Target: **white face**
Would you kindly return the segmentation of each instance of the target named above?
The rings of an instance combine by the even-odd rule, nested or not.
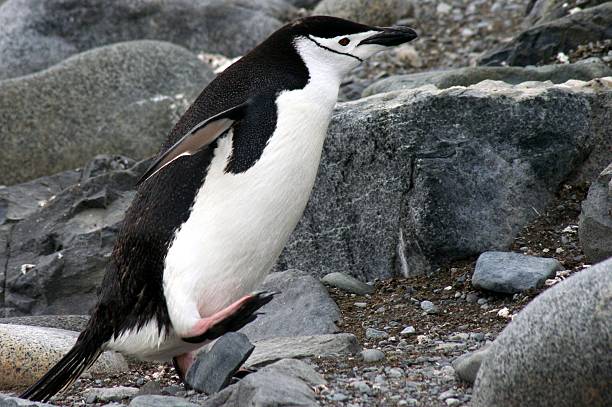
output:
[[[336,73],[338,77],[342,77],[366,59],[374,54],[387,48],[386,46],[375,44],[365,44],[359,45],[361,41],[381,32],[373,30],[365,32],[348,35],[344,35],[332,38],[322,38],[311,35],[307,37],[299,37],[295,42],[295,46],[307,65],[315,64],[322,69],[326,67],[332,72]]]

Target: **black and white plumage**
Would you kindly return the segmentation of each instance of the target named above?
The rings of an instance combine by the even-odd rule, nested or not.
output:
[[[406,27],[378,28],[330,17],[308,17],[288,24],[226,70],[207,86],[171,131],[153,167],[147,172],[127,213],[88,325],[71,351],[37,383],[21,396],[34,400],[46,400],[69,385],[107,348],[148,360],[175,360],[184,374],[189,366],[191,353],[207,341],[240,327],[254,319],[254,311],[272,298],[270,293],[250,294],[262,281],[273,265],[302,214],[313,186],[327,129],[343,76],[374,53],[416,38],[415,32]]]

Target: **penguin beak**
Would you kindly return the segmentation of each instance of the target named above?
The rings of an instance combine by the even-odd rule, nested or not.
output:
[[[372,44],[386,46],[396,46],[413,40],[418,37],[418,34],[411,28],[404,26],[396,26],[392,27],[377,27],[376,30],[382,31],[369,37],[361,41],[359,45]]]

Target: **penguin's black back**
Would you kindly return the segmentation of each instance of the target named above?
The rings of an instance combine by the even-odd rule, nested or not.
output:
[[[160,330],[169,328],[170,322],[162,285],[165,256],[176,231],[188,219],[196,194],[202,186],[217,143],[214,142],[201,152],[186,159],[179,159],[140,185],[135,198],[128,210],[112,254],[112,259],[101,286],[98,303],[93,311],[88,329],[105,340],[128,329],[142,326],[153,318],[157,320]],[[367,26],[329,17],[311,17],[283,27],[252,51],[215,78],[202,92],[173,128],[160,150],[159,156],[201,121],[255,97],[244,118],[234,126],[232,154],[225,172],[239,173],[246,171],[257,161],[276,127],[276,97],[281,91],[305,88],[309,78],[308,69],[292,45],[293,37],[298,33],[329,37],[368,30]]]

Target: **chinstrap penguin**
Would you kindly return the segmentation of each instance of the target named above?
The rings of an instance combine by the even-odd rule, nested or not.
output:
[[[89,322],[74,346],[49,372],[22,394],[22,398],[45,401],[74,382],[107,348],[145,360],[174,361],[180,375],[185,375],[193,360],[193,352],[207,342],[241,327],[256,318],[256,311],[273,298],[273,293],[253,292],[271,269],[302,214],[315,181],[324,140],[343,76],[378,51],[413,40],[418,35],[408,27],[379,28],[330,17],[306,17],[284,26],[253,50],[228,68],[206,87],[172,130],[151,167],[141,178],[136,196],[127,212]]]

